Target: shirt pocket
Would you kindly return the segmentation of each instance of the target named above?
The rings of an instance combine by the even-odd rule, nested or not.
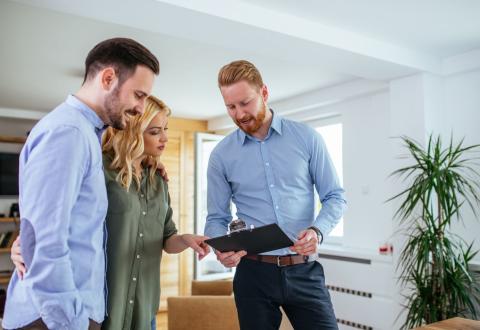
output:
[[[131,210],[132,206],[132,200],[130,194],[121,186],[116,182],[109,182],[107,186],[108,204],[108,214],[123,214],[127,213]]]
[[[154,216],[154,220],[157,224],[156,225],[160,224],[163,231],[163,228],[167,220],[166,218],[168,209],[168,203],[160,198],[158,198],[158,199],[155,203],[153,208],[152,213]]]

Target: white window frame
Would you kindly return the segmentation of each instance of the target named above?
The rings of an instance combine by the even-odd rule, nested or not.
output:
[[[194,229],[195,233],[199,235],[204,235],[204,230],[207,213],[206,203],[207,196],[206,192],[207,184],[207,179],[206,172],[208,164],[208,159],[204,159],[202,150],[202,144],[205,142],[219,142],[226,136],[213,134],[196,132],[195,135],[195,187],[194,210],[194,220],[195,218]],[[221,263],[216,260],[215,254],[211,253],[205,257],[201,262],[194,254],[194,279],[199,280],[216,280],[220,279],[231,278],[234,276],[235,268],[226,268]],[[215,272],[204,274],[206,271],[216,269]],[[236,210],[232,209],[233,214],[231,215],[235,216]]]
[[[315,129],[319,127],[327,126],[337,124],[342,124],[342,173],[337,173],[340,177],[342,187],[343,185],[343,167],[344,169],[343,162],[343,147],[344,125],[342,119],[340,115],[336,115],[331,117],[306,121],[305,123]],[[344,241],[345,233],[345,219],[346,218],[342,217],[343,225],[343,236],[325,236],[323,242],[324,244],[343,245]],[[318,196],[316,193],[315,191],[315,195]],[[317,214],[314,215],[317,216]]]

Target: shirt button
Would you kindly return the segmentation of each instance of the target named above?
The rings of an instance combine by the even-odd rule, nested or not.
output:
[[[129,303],[132,304],[133,304],[133,300],[129,300]]]
[[[280,207],[277,205],[276,204],[275,209],[278,209]]]
[[[139,258],[142,256],[138,255],[136,257],[137,259],[141,259]]]
[[[273,189],[274,185],[275,184],[270,184],[270,188],[271,186]]]
[[[266,142],[262,141],[261,144],[264,144]]]
[[[269,162],[266,162],[265,165],[268,166],[270,165]]]
[[[139,236],[142,237],[143,237],[143,233],[140,233]]]
[[[148,213],[145,211],[143,211],[142,214],[145,215]]]
[[[139,195],[143,198],[144,196],[144,194]]]
[[[133,277],[132,280],[135,281],[137,280],[136,277]]]

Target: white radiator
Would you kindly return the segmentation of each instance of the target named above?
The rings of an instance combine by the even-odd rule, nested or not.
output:
[[[394,267],[391,256],[378,256],[370,257],[363,255],[353,257],[351,253],[340,253],[322,248],[320,261],[324,268],[327,286],[330,292],[338,323],[340,329],[362,329],[375,330],[380,329],[389,330],[399,328],[396,319],[401,309],[399,304],[395,302],[397,289],[394,272]]]

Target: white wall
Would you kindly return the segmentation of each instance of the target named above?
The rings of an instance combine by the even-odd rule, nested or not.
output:
[[[480,144],[480,138],[480,70],[465,73],[460,75],[456,75],[445,78],[443,86],[444,102],[446,110],[445,115],[447,132],[453,131],[454,135],[459,138],[464,136],[467,144]]]
[[[343,166],[344,186],[346,191],[348,206],[344,219],[344,246],[363,248],[376,251],[380,243],[388,239],[391,234],[391,214],[390,207],[384,203],[388,197],[386,180],[388,176],[389,162],[388,154],[389,138],[389,114],[388,93],[381,93],[346,102],[335,107],[341,114],[343,126],[343,156],[344,162]]]
[[[480,70],[477,70],[458,75],[451,76],[444,79],[443,86],[443,90],[445,110],[445,130],[448,135],[452,132],[457,140],[465,137],[465,145],[480,144]],[[464,223],[458,223],[452,227],[452,231],[462,237],[465,241],[470,242],[476,240],[474,244],[475,249],[480,250],[480,240],[478,239],[480,232],[480,207],[477,207],[478,216],[474,216],[471,212],[464,212]],[[477,255],[475,259],[480,264],[480,255]],[[467,211],[467,207],[463,209]]]

